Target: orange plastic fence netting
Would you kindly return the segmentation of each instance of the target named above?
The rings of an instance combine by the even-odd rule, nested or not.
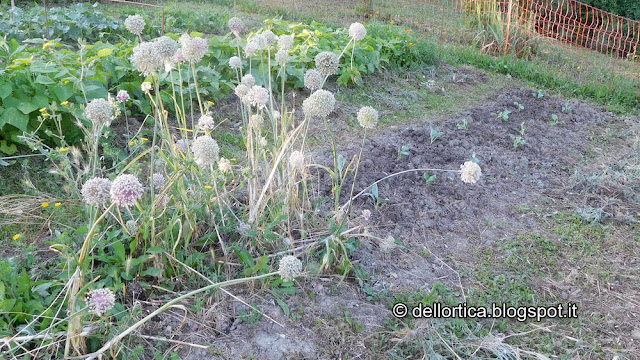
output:
[[[497,17],[503,22],[510,21],[514,25],[523,27],[525,31],[532,31],[540,35],[557,40],[558,42],[597,51],[619,58],[623,58],[636,61],[640,60],[640,22],[610,13],[574,0],[454,0],[453,4],[457,10],[478,16],[484,21],[495,21]]]

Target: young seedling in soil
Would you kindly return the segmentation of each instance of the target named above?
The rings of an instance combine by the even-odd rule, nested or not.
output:
[[[540,99],[541,99],[545,96],[544,95],[541,89],[538,89],[537,92],[533,92],[532,94],[535,98]]]
[[[552,120],[549,121],[549,124],[553,126],[557,125],[561,123],[561,119],[560,121],[559,118],[556,114],[551,114]]]
[[[505,110],[496,114],[495,113],[496,119],[501,119],[506,122],[507,121],[509,121],[509,116],[511,112],[510,110],[506,109]]]
[[[423,176],[425,180],[427,185],[429,185],[435,181],[437,176],[438,175],[432,174],[428,173],[430,172],[425,172]]]
[[[457,129],[462,130],[468,130],[469,124],[469,122],[465,117],[460,124],[459,122],[457,125]]]
[[[562,113],[567,113],[565,114],[571,113],[573,109],[569,103],[570,102],[565,102],[565,103],[562,108]]]
[[[439,132],[439,131],[431,127],[430,130],[430,140],[432,145],[438,138],[440,138],[443,134],[443,132]]]
[[[409,149],[409,147],[405,145],[402,145],[398,150],[397,160],[400,160],[402,157],[411,155],[410,154]]]
[[[523,110],[525,108],[524,105],[518,102],[514,102],[514,106],[516,106],[518,110]]]

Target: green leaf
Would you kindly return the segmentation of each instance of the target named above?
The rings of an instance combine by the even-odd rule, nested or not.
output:
[[[33,102],[23,102],[19,104],[17,108],[24,114],[28,114],[38,109],[38,107],[37,105],[32,103]]]
[[[72,84],[66,84],[68,85],[52,87],[52,90],[55,95],[60,102],[66,101],[67,100],[72,97],[74,93]]]
[[[165,251],[165,249],[161,247],[157,246],[154,246],[147,249],[147,251],[148,253],[153,254],[164,253]]]
[[[54,84],[55,82],[51,79],[48,77],[44,75],[38,75],[36,78],[35,83],[39,84],[46,85]]]
[[[104,49],[101,49],[97,52],[97,56],[100,57],[106,57],[110,56],[113,52],[113,49],[107,48],[102,48]]]
[[[124,246],[121,242],[115,242],[113,245],[115,253],[119,257],[122,262],[126,261],[126,252]]]
[[[12,88],[11,84],[7,83],[3,83],[1,84],[0,85],[0,98],[4,100],[7,97],[12,94]]]
[[[290,310],[288,306],[284,301],[277,297],[275,297],[275,299],[278,304],[282,309],[286,316],[290,316]]]
[[[191,31],[190,36],[193,38],[198,37],[202,37],[204,34],[200,32]]]
[[[21,112],[17,109],[12,107],[7,109],[2,115],[2,118],[0,118],[0,126],[5,125],[3,124],[8,124],[12,125],[22,131],[26,131],[29,121],[29,117]]]
[[[141,273],[141,276],[151,276],[156,277],[160,276],[163,272],[163,271],[164,270],[151,267],[147,269]]]

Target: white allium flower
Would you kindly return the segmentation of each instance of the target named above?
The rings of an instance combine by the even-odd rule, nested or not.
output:
[[[236,17],[231,17],[228,22],[228,26],[231,31],[234,35],[238,37],[244,30],[245,26],[244,22],[240,19]]]
[[[127,91],[128,90],[119,90],[116,96],[116,99],[120,102],[124,102],[130,99],[130,97]]]
[[[264,119],[262,115],[258,114],[255,114],[251,116],[250,121],[251,126],[255,128],[260,129],[264,123]]]
[[[294,37],[291,35],[283,34],[278,37],[278,49],[287,51],[291,49],[293,45],[294,41]]]
[[[184,139],[180,139],[176,141],[176,147],[181,151],[184,153],[188,152],[187,151],[187,141]]]
[[[112,105],[108,100],[102,99],[94,99],[86,105],[84,112],[84,116],[91,120],[94,124],[101,125],[109,123],[113,115],[114,109]]]
[[[127,30],[136,35],[141,35],[144,29],[145,25],[145,21],[142,17],[142,16],[135,14],[137,15],[132,15],[128,16],[124,23],[125,26]]]
[[[204,130],[213,130],[215,126],[214,120],[213,119],[211,115],[206,114],[202,116],[201,116],[199,120],[197,125],[199,129]]]
[[[143,82],[141,85],[141,89],[144,93],[148,93],[152,90],[152,86],[151,82]]]
[[[314,69],[310,69],[308,70],[307,70],[304,76],[304,83],[305,87],[306,87],[312,91],[315,91],[321,88],[324,79],[322,75],[318,70]]]
[[[251,230],[251,226],[241,221],[237,227],[236,226],[236,231],[242,236],[248,236],[250,235],[249,231]]]
[[[176,41],[167,36],[161,36],[154,41],[158,52],[163,59],[172,58],[175,54],[178,48],[178,45]]]
[[[240,84],[236,86],[235,90],[235,94],[243,101],[245,100],[245,98],[249,92],[251,90],[250,89],[247,85],[243,84]]]
[[[366,209],[362,210],[362,216],[365,221],[369,221],[372,215],[370,210],[369,209]]]
[[[232,170],[232,168],[231,164],[229,160],[223,157],[222,156],[218,162],[218,165],[219,171],[223,172],[221,173],[226,173]]]
[[[109,201],[110,197],[111,181],[105,178],[91,178],[85,182],[81,190],[84,202],[90,205],[97,205],[105,203]]]
[[[281,118],[281,114],[278,110],[274,110],[272,114],[273,118],[276,120],[280,120]]]
[[[393,236],[389,236],[380,240],[380,248],[383,253],[388,253],[392,251],[397,245]]]
[[[233,69],[240,69],[242,66],[242,62],[241,58],[237,56],[234,56],[229,59],[229,66]]]
[[[243,84],[250,88],[254,86],[255,84],[255,79],[252,74],[247,74],[242,77],[241,82]]]
[[[164,63],[163,58],[158,50],[156,43],[150,42],[143,42],[134,47],[130,60],[136,69],[141,72],[143,76],[148,76],[163,68]]]
[[[293,281],[294,279],[302,274],[302,268],[303,270],[302,262],[294,256],[288,255],[282,258],[279,263],[279,269],[278,271],[281,277],[285,281]]]
[[[467,161],[462,165],[460,166],[461,178],[463,182],[468,183],[476,183],[481,175],[481,170],[480,166],[476,163],[472,161]]]
[[[172,60],[173,63],[177,63],[185,61],[185,59],[182,52],[182,49],[177,49],[171,60]]]
[[[251,42],[255,43],[257,51],[258,50],[263,50],[267,48],[267,40],[263,34],[258,34],[256,35],[255,35],[251,41]]]
[[[284,50],[278,50],[278,51],[275,56],[275,59],[278,65],[285,67],[287,63],[289,60],[289,55],[288,51]]]
[[[302,152],[297,150],[291,153],[289,157],[289,163],[291,167],[291,168],[301,170],[304,166],[304,156]]]
[[[251,105],[255,106],[259,108],[265,107],[269,99],[269,93],[267,89],[261,86],[254,85],[249,92],[247,96],[251,103]]]
[[[357,22],[350,24],[349,33],[350,37],[357,41],[363,40],[367,33],[366,29],[364,25],[358,22]]]
[[[138,235],[139,231],[139,227],[138,223],[134,220],[128,220],[127,222],[126,220],[125,226],[127,231],[131,236],[135,236]]]
[[[338,70],[339,64],[339,60],[337,55],[332,52],[326,51],[320,53],[316,55],[315,60],[316,69],[326,76],[336,74]]]
[[[218,160],[219,156],[219,148],[218,144],[214,139],[207,135],[197,137],[192,146],[192,150],[195,158],[196,163],[201,166],[213,164]]]
[[[207,53],[209,44],[207,40],[200,37],[193,38],[188,34],[184,34],[180,37],[179,41],[182,46],[181,53],[185,60],[191,63],[197,63],[201,61],[206,53]]]
[[[168,73],[175,69],[175,63],[172,58],[167,58],[164,62],[164,69],[166,73]]]
[[[261,136],[258,141],[259,146],[263,148],[267,146],[268,145],[268,141],[267,140],[265,137]]]
[[[378,121],[379,116],[377,111],[372,107],[368,106],[364,106],[358,111],[357,116],[358,121],[361,126],[366,129],[373,129],[376,125]]]
[[[258,49],[257,44],[254,42],[252,41],[246,44],[244,51],[245,51],[245,56],[250,57],[254,56],[256,52]]]
[[[166,182],[166,179],[164,175],[160,173],[154,173],[152,176],[152,183],[154,187],[154,189],[159,190],[163,188]]]
[[[325,117],[329,115],[334,109],[335,105],[335,100],[334,95],[330,92],[326,90],[321,89],[314,92],[308,98],[303,101],[303,110],[306,116],[312,117],[315,116]]]
[[[106,313],[114,307],[115,303],[115,293],[111,289],[105,288],[100,289],[92,290],[87,294],[86,301],[87,305],[90,311],[96,315],[101,316]]]
[[[121,174],[114,179],[111,186],[110,193],[112,202],[113,202],[120,206],[130,206],[135,204],[142,196],[144,189],[137,177],[131,174]]]
[[[270,30],[265,30],[262,34],[266,40],[267,46],[270,46],[274,44],[278,41],[278,37]]]

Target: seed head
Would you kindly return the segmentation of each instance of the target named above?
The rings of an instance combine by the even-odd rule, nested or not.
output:
[[[184,34],[180,37],[179,41],[182,47],[181,51],[183,56],[185,60],[191,63],[197,63],[201,61],[206,53],[207,53],[209,44],[207,40],[200,37],[193,38],[188,34]]]
[[[278,65],[285,67],[287,63],[289,60],[289,55],[288,51],[284,50],[278,50],[278,51],[275,56],[275,59]]]
[[[99,205],[105,203],[107,203],[110,199],[111,180],[104,178],[91,178],[82,186],[81,192],[84,202],[90,205]]]
[[[321,89],[314,92],[308,98],[303,101],[303,110],[306,116],[312,117],[315,116],[325,117],[329,115],[334,109],[335,105],[335,100],[334,95],[330,92],[326,90]]]
[[[199,120],[198,121],[198,128],[202,130],[213,130],[215,126],[214,120],[213,119],[210,115],[206,114],[202,116],[201,116]]]
[[[258,48],[257,44],[253,41],[250,41],[245,47],[244,52],[245,50],[245,56],[250,57],[254,56]]]
[[[476,183],[479,179],[481,175],[481,170],[480,166],[476,163],[472,161],[466,161],[463,165],[459,166],[461,167],[460,173],[461,171],[461,178],[463,182],[468,183]]]
[[[320,71],[325,76],[336,74],[339,66],[339,61],[337,55],[331,52],[326,51],[320,53],[316,55],[315,60],[316,69]]]
[[[122,102],[124,102],[130,99],[130,97],[127,91],[128,90],[119,90],[116,96],[117,101]]]
[[[302,152],[297,150],[291,153],[289,159],[289,163],[292,169],[302,170],[304,166],[304,156]]]
[[[378,112],[374,108],[369,106],[366,106],[361,108],[358,112],[357,117],[359,123],[363,128],[368,129],[372,129],[376,126],[379,117]]]
[[[306,71],[304,78],[304,83],[305,87],[306,87],[313,92],[321,88],[323,81],[324,80],[322,75],[318,70],[314,69],[310,69]]]
[[[158,52],[163,59],[172,58],[175,54],[178,48],[178,45],[176,41],[167,36],[161,36],[155,40],[155,44]]]
[[[196,163],[201,166],[213,164],[218,160],[219,156],[219,148],[218,144],[214,139],[207,135],[197,137],[192,146],[192,150],[195,158]]]
[[[146,94],[148,94],[152,89],[152,84],[149,82],[143,82],[141,85],[141,90]]]
[[[231,164],[229,160],[223,157],[222,156],[218,162],[218,165],[219,171],[223,172],[221,173],[226,173],[232,170],[232,168]]]
[[[84,111],[84,115],[96,125],[104,125],[109,123],[113,115],[113,108],[111,104],[108,100],[102,99],[95,99],[90,102],[86,106]]]
[[[163,68],[164,62],[163,58],[155,42],[143,42],[134,47],[130,60],[136,69],[141,72],[143,76],[148,76]]]
[[[228,26],[232,33],[237,37],[244,31],[245,27],[245,26],[244,22],[240,19],[236,17],[231,17],[228,22]]]
[[[257,51],[258,50],[263,50],[267,48],[267,40],[263,34],[258,34],[254,36],[251,42],[255,43]]]
[[[294,39],[292,35],[283,34],[278,37],[278,49],[287,51],[291,49],[293,45],[294,41]]]
[[[234,56],[229,59],[229,66],[233,69],[240,69],[242,66],[242,61],[239,56]]]
[[[297,277],[301,275],[302,271],[302,262],[297,258],[291,255],[287,255],[282,258],[279,263],[279,269],[278,271],[281,277],[285,281],[293,281]]]
[[[130,206],[135,204],[142,196],[144,189],[137,177],[131,174],[121,174],[114,179],[110,190],[111,200],[119,206]]]
[[[235,94],[244,102],[246,97],[250,90],[250,89],[247,85],[243,84],[240,84],[236,86],[235,90]]]
[[[350,25],[349,32],[350,37],[354,40],[357,41],[363,40],[366,35],[367,32],[365,26],[359,22],[355,22]]]
[[[257,129],[260,129],[264,123],[264,119],[262,115],[258,114],[256,114],[251,116],[250,121],[251,126]]]
[[[176,141],[176,146],[181,152],[186,153],[187,151],[187,141],[184,139],[180,139]]]
[[[145,26],[145,22],[142,16],[135,14],[137,15],[132,15],[128,16],[124,23],[125,26],[127,30],[136,35],[141,35],[143,31]]]
[[[273,45],[278,41],[278,37],[270,30],[265,30],[262,34],[264,37],[266,41],[267,46],[269,46]]]
[[[265,107],[269,99],[269,93],[267,89],[261,86],[254,85],[249,92],[247,96],[252,106],[257,106],[255,107],[261,108]]]
[[[389,236],[380,240],[380,248],[383,253],[388,253],[392,251],[397,245],[396,246],[395,240],[393,236]]]
[[[86,301],[87,305],[90,311],[96,315],[101,316],[113,308],[115,304],[115,293],[111,289],[105,288],[100,289],[92,290],[87,294]]]
[[[243,84],[250,88],[255,85],[255,79],[252,74],[247,74],[242,77],[241,82]]]

